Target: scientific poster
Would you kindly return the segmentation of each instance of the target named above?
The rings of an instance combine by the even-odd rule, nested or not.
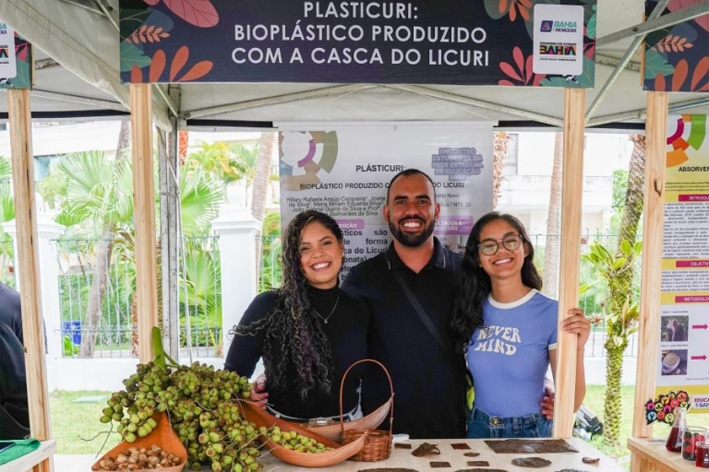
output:
[[[709,412],[709,165],[709,142],[706,138],[707,132],[707,117],[703,115],[669,116],[668,122],[663,250],[663,265],[661,295],[660,361],[658,368],[657,393],[662,394],[671,391],[686,390],[691,396],[691,412]]]
[[[390,242],[389,229],[382,216],[389,180],[401,171],[410,168],[420,169],[432,177],[441,210],[435,233],[447,248],[462,252],[475,219],[492,209],[492,178],[493,138],[492,123],[418,122],[384,123],[304,123],[280,124],[280,149],[281,215],[284,228],[296,213],[308,209],[320,210],[334,217],[344,231],[346,251],[344,274],[353,266],[385,250]]]

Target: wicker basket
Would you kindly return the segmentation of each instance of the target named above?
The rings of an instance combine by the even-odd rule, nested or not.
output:
[[[393,437],[392,433],[393,421],[393,400],[394,394],[392,381],[389,373],[385,366],[376,360],[370,359],[362,359],[352,364],[343,375],[341,382],[339,402],[340,404],[340,423],[342,431],[342,443],[345,444],[365,438],[363,447],[361,451],[351,457],[353,461],[372,462],[387,459],[391,453],[392,441]],[[380,366],[386,375],[389,382],[391,396],[389,404],[389,430],[367,429],[346,429],[344,420],[343,409],[343,392],[345,380],[347,375],[353,367],[366,362],[370,362]]]

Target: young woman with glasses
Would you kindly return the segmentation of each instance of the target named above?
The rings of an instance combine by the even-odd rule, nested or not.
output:
[[[467,436],[473,438],[528,437],[551,437],[553,423],[539,413],[539,403],[544,395],[545,374],[550,364],[555,376],[557,334],[558,302],[541,294],[542,280],[533,263],[534,250],[523,224],[513,215],[491,212],[479,219],[471,230],[459,276],[459,291],[454,306],[452,326],[460,351],[464,353],[474,381],[475,395],[474,406],[469,416]],[[578,344],[574,409],[578,409],[585,394],[584,359],[583,350],[590,333],[590,324],[581,309],[572,308],[561,326],[565,331],[579,335]]]

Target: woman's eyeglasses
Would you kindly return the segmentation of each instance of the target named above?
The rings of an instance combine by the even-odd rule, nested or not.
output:
[[[514,251],[519,248],[523,239],[522,235],[509,235],[501,240],[486,240],[478,244],[478,247],[482,253],[487,256],[495,255],[498,251],[501,243],[504,248],[509,251]]]

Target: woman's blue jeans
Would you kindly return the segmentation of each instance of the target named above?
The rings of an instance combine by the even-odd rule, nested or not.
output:
[[[540,414],[534,414],[526,416],[512,417],[498,417],[489,415],[481,410],[473,408],[469,415],[467,425],[467,438],[527,438],[552,437],[553,422]]]

